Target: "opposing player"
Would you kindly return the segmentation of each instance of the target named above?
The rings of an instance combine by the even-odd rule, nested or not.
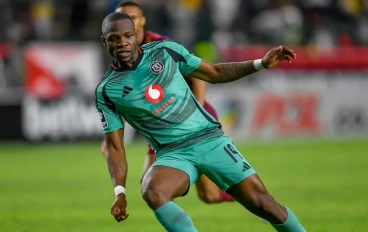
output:
[[[167,39],[166,37],[150,31],[145,32],[144,28],[146,21],[143,11],[139,4],[131,1],[124,1],[116,7],[115,12],[122,12],[127,14],[133,19],[137,32],[137,43],[139,46],[143,44],[149,43],[153,41],[158,41],[162,40]],[[217,203],[235,200],[229,195],[220,189],[206,176],[202,175],[195,184],[196,184],[197,194],[202,201],[206,203]],[[205,101],[206,87],[206,82],[201,80],[188,77],[186,77],[187,82],[200,104],[204,107],[205,110],[209,113],[217,120],[217,114],[215,110],[209,103]],[[148,145],[148,151],[144,165],[144,168],[141,180],[149,168],[155,161],[155,154],[152,148]],[[105,140],[102,147],[102,152],[106,158],[106,151]]]
[[[301,232],[305,231],[292,211],[276,202],[267,190],[253,168],[240,153],[230,138],[225,135],[217,121],[207,113],[192,94],[181,73],[212,83],[222,83],[234,81],[262,69],[275,67],[283,60],[289,61],[297,55],[288,48],[280,46],[269,51],[262,59],[233,63],[211,64],[191,54],[181,45],[172,41],[159,41],[138,47],[136,39],[137,34],[133,21],[127,14],[115,12],[107,16],[102,23],[103,43],[109,53],[115,60],[96,89],[96,107],[100,115],[106,140],[108,168],[113,182],[116,199],[111,209],[112,214],[118,222],[127,219],[125,186],[127,174],[127,161],[123,143],[124,125],[121,115],[131,125],[143,135],[156,152],[156,160],[144,177],[142,185],[142,196],[164,228],[172,232],[188,232],[197,231],[190,218],[172,199],[185,195],[190,187],[202,173],[207,175],[214,183],[229,194],[251,212],[269,221],[277,231],[290,232]],[[126,88],[130,90],[128,94],[122,94]]]

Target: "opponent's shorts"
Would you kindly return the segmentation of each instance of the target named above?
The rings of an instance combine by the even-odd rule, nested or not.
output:
[[[204,106],[203,106],[206,111],[217,120],[218,120],[218,116],[216,111],[213,106],[206,101],[205,100]],[[151,155],[155,155],[155,154],[154,150],[149,146],[151,145],[148,145],[148,153],[146,154]]]
[[[188,174],[190,181],[190,185],[196,182],[199,177],[204,174],[216,184],[221,189],[225,191],[230,187],[240,182],[250,176],[256,173],[254,169],[250,165],[242,155],[233,143],[233,141],[225,135],[219,136],[221,137],[206,140],[184,148],[167,152],[161,152],[156,155],[156,160],[152,166],[166,166],[178,169]]]
[[[155,151],[153,150],[149,144],[148,145],[148,153],[146,154],[151,155],[155,155]]]
[[[218,120],[218,116],[216,111],[214,107],[209,103],[206,101],[205,100],[204,106],[203,106],[206,111],[217,120]]]

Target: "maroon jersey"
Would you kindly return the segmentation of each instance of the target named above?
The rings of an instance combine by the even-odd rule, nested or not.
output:
[[[144,42],[143,42],[144,44],[149,43],[153,41],[159,41],[167,39],[170,39],[167,37],[150,31],[146,31],[148,32],[145,32],[144,38]]]

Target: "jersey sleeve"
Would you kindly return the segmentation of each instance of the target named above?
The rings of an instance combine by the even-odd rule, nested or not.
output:
[[[162,44],[163,48],[164,46],[168,52],[177,63],[179,68],[180,72],[184,74],[189,74],[196,70],[199,66],[201,62],[201,59],[196,56],[192,54],[182,45],[176,42],[172,41],[166,41],[162,42]]]
[[[102,95],[97,90],[96,92],[96,107],[99,114],[100,120],[101,121],[104,133],[107,133],[124,128],[124,123],[122,119],[122,116],[111,106],[111,102],[109,106],[108,105]]]

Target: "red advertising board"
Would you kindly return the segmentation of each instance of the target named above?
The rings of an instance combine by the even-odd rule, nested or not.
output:
[[[307,48],[294,48],[298,55],[297,59],[290,64],[286,62],[282,64],[277,68],[259,72],[251,76],[225,85],[209,85],[207,93],[208,101],[212,103],[219,112],[220,120],[225,131],[235,138],[240,139],[251,137],[273,138],[307,136],[311,137],[318,136],[335,136],[368,134],[368,91],[368,47],[342,47],[337,49],[314,50]],[[222,57],[224,62],[249,60],[263,57],[271,47],[253,46],[232,48],[222,51]]]

